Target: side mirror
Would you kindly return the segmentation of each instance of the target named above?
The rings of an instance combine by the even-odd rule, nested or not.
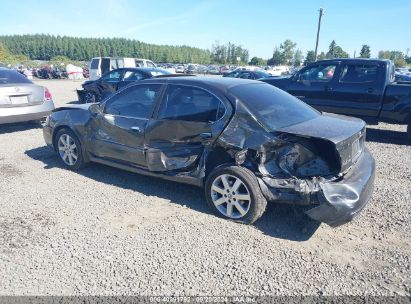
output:
[[[94,104],[93,104],[89,107],[89,111],[94,115],[98,115],[103,113],[103,110],[101,106],[99,105],[101,104],[96,103]]]

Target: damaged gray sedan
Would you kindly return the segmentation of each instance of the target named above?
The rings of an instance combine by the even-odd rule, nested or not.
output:
[[[123,89],[99,104],[72,105],[56,109],[48,118],[43,130],[46,143],[54,149],[68,168],[77,170],[91,161],[138,173],[204,187],[207,204],[219,216],[243,223],[254,223],[264,212],[268,202],[313,206],[305,213],[313,219],[335,226],[348,222],[366,205],[373,192],[375,165],[373,157],[365,147],[365,123],[361,120],[332,114],[320,113],[291,95],[264,83],[248,80],[225,78],[178,77],[144,80]]]

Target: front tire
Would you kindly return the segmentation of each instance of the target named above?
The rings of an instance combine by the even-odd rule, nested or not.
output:
[[[85,164],[85,162],[80,142],[75,134],[71,130],[67,129],[61,129],[56,135],[55,140],[55,144],[56,150],[60,158],[66,166],[68,168],[75,171],[81,169]]]
[[[262,216],[266,208],[267,202],[262,193],[256,176],[248,169],[238,166],[229,166],[215,169],[207,178],[205,188],[206,199],[209,206],[217,216],[246,224],[252,224]]]

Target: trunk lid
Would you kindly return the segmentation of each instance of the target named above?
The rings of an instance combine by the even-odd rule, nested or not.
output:
[[[365,122],[360,119],[328,113],[323,113],[323,114],[313,119],[304,122],[279,129],[278,131],[300,136],[321,139],[332,143],[339,158],[340,162],[340,172],[344,172],[355,163],[363,150],[365,139]]]
[[[5,85],[0,85],[0,107],[17,107],[35,105],[42,104],[44,101],[45,92],[44,94],[44,87],[32,84],[9,84]]]

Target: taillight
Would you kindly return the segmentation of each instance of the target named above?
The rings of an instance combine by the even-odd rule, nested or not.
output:
[[[46,87],[44,90],[44,100],[48,101],[51,100],[52,100],[52,96],[50,92]]]

